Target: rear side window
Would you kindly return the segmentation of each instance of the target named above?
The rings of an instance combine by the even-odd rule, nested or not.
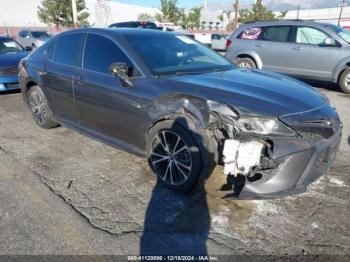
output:
[[[78,66],[78,57],[80,52],[80,48],[83,37],[83,34],[68,34],[70,35],[65,35],[59,38],[56,42],[55,52],[53,60],[58,63],[59,63],[72,66]]]
[[[254,28],[249,28],[244,30],[239,36],[238,38],[240,39],[247,40],[258,40],[261,34],[262,30],[262,28],[258,27],[252,27]]]
[[[47,49],[46,54],[46,55],[49,60],[53,60],[54,59],[54,55],[56,42],[52,42],[54,43],[51,43]]]
[[[109,68],[111,64],[116,63],[125,63],[131,68],[133,67],[132,63],[119,47],[115,43],[108,39],[102,36],[93,34],[89,34],[87,39],[85,48],[84,57],[83,68],[102,73],[109,74]]]
[[[288,42],[289,35],[290,31],[290,27],[288,26],[279,26],[277,27],[267,27],[264,31],[261,39],[266,41],[283,42]]]
[[[296,41],[297,43],[306,44],[318,45],[323,44],[328,36],[327,34],[315,28],[309,27],[298,27],[297,32],[297,37]]]

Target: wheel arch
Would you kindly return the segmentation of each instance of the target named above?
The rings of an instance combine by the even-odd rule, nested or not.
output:
[[[210,157],[207,151],[214,155],[214,159],[217,164],[218,159],[217,142],[212,132],[209,128],[210,124],[210,111],[207,102],[207,100],[192,96],[176,94],[164,97],[156,100],[151,107],[150,111],[151,118],[155,120],[150,125],[145,135],[145,143],[146,143],[148,135],[151,129],[161,122],[166,121],[173,121],[179,124],[186,129],[190,130],[196,142],[201,148],[202,156],[204,163],[210,163],[208,157]]]
[[[342,73],[348,68],[350,68],[350,57],[348,57],[339,62],[334,71],[333,70],[332,80],[334,83],[338,83],[340,79]]]
[[[256,52],[248,51],[240,51],[232,56],[231,60],[234,61],[238,58],[248,58],[252,59],[255,63],[258,69],[262,69],[263,65],[262,61],[258,54]]]

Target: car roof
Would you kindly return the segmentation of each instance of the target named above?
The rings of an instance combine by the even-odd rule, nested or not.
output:
[[[76,29],[68,30],[64,32],[59,34],[60,35],[68,34],[73,32],[80,33],[100,33],[110,35],[110,36],[121,35],[125,36],[130,35],[144,35],[148,37],[154,37],[159,36],[179,34],[179,35],[183,34],[182,32],[178,32],[172,31],[171,32],[156,30],[150,29],[128,28],[82,28],[80,29]]]
[[[303,25],[319,27],[323,27],[326,23],[323,23],[310,20],[278,20],[274,21],[264,21],[247,23],[240,25],[245,27],[248,26],[263,26],[290,25],[296,25],[294,26],[300,25],[298,26]]]

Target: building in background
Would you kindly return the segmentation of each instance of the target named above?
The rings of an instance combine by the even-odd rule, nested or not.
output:
[[[55,29],[54,26],[50,27],[40,21],[37,15],[38,6],[39,6],[42,0],[17,0],[13,1],[5,0],[0,0],[0,36],[5,34],[13,36],[21,29],[25,28],[46,29],[54,33]],[[89,18],[89,22],[92,26],[103,27],[115,22],[137,20],[138,15],[142,13],[147,13],[151,15],[154,15],[159,12],[159,9],[155,8],[136,5],[124,4],[115,1],[99,0],[86,0],[86,5],[90,14]]]
[[[333,7],[335,8],[313,9],[299,10],[294,10],[288,11],[286,15],[283,19],[292,19],[309,20],[313,20],[323,22],[327,22],[335,24],[338,24],[338,21],[340,13],[340,7]],[[340,21],[340,25],[345,28],[350,28],[350,7],[348,6],[343,7],[342,18]]]

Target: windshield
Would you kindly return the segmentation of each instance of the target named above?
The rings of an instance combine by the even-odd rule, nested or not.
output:
[[[344,29],[339,26],[330,24],[325,24],[325,28],[326,27],[332,30],[340,37],[345,41],[350,44],[350,31]]]
[[[20,52],[24,51],[22,47],[16,42],[10,39],[0,39],[0,54],[8,53],[13,52]]]
[[[233,68],[233,65],[223,57],[213,51],[198,43],[192,39],[182,35],[178,35],[167,33],[156,35],[155,36],[147,37],[143,34],[126,35],[126,37],[132,46],[141,57],[146,65],[157,75],[189,74],[208,72],[223,70],[229,70]]]
[[[35,38],[50,38],[50,36],[47,32],[43,31],[32,31],[31,33],[34,39]]]

